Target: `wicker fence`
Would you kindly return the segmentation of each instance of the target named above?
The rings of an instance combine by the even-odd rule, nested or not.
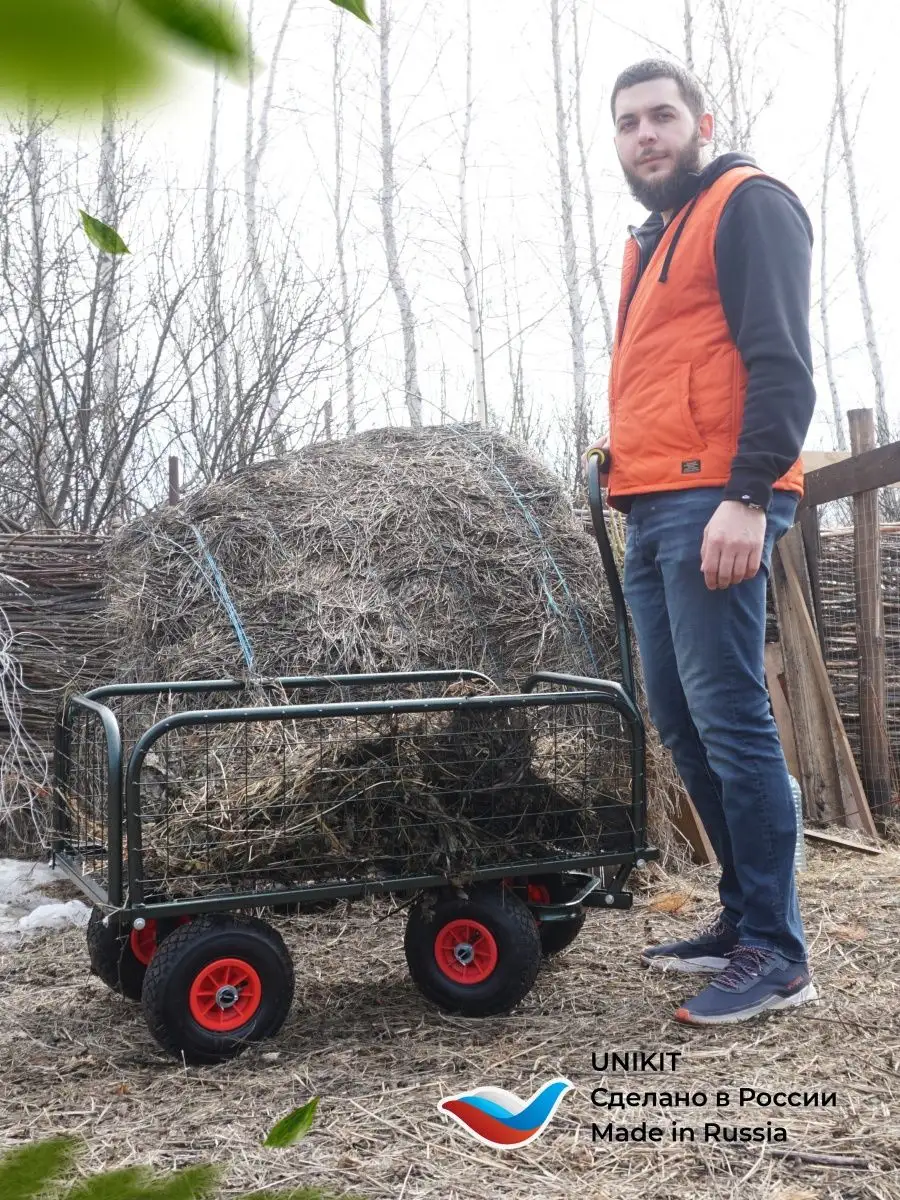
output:
[[[54,715],[65,689],[103,677],[106,672],[106,632],[104,620],[104,540],[95,536],[52,532],[0,534],[0,634],[3,640],[3,702],[0,709],[0,854],[36,849],[38,839],[32,818],[52,746]]]

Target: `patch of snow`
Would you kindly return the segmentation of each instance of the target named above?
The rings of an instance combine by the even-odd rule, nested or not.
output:
[[[19,903],[31,894],[39,894],[41,888],[58,882],[64,877],[61,872],[53,869],[45,862],[30,862],[4,858],[0,858],[0,904]]]
[[[39,929],[63,929],[71,926],[86,927],[91,914],[90,908],[80,900],[75,899],[64,902],[49,902],[41,905],[19,919],[17,928],[23,932]]]
[[[13,859],[0,859],[0,938],[7,942],[11,935],[29,934],[39,930],[59,930],[75,926],[84,928],[90,916],[90,907],[78,899],[62,902],[46,896],[41,889],[57,883],[66,878],[61,871],[52,869],[46,862],[26,862]]]

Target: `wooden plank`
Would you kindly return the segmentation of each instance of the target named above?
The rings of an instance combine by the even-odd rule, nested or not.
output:
[[[848,827],[858,829],[876,838],[877,832],[834,696],[809,613],[804,603],[801,585],[793,566],[792,556],[779,553],[785,543],[800,538],[799,528],[795,526],[780,542],[776,551],[793,620],[792,627],[798,638],[798,667],[808,681],[813,681],[810,691],[826,726],[826,735],[817,747],[820,759],[833,761],[838,785],[837,799],[843,810],[843,817]],[[789,692],[793,680],[788,673]]]
[[[811,472],[805,476],[803,506],[818,505],[884,486],[890,486],[900,481],[900,442],[894,442]]]
[[[804,800],[804,814],[808,820],[826,824],[844,823],[844,808],[841,796],[841,785],[834,753],[829,751],[831,740],[830,727],[818,696],[818,688],[809,671],[803,621],[805,610],[801,595],[797,599],[788,584],[782,548],[795,531],[791,530],[777,545],[772,560],[772,579],[784,665],[784,676],[795,735],[798,771],[795,776],[800,782]]]
[[[804,838],[811,840],[829,844],[853,851],[873,855],[881,855],[884,851],[879,847],[856,843],[821,831],[804,829]]]
[[[701,865],[712,865],[716,863],[716,856],[693,802],[683,787],[679,792],[676,809],[672,819],[676,828],[691,848],[693,861]]]
[[[885,638],[882,596],[881,549],[878,490],[854,495],[854,575],[858,653],[859,698],[861,731],[861,775],[870,807],[879,818],[887,818],[891,809],[891,756],[885,720]],[[874,415],[872,409],[858,409],[847,412],[853,453],[858,455],[873,448],[875,444]]]
[[[794,535],[780,540],[779,547],[782,555],[789,558],[802,590],[804,602],[808,613],[812,615],[814,611],[814,603],[812,586],[808,569],[804,542],[801,524],[794,526]]]
[[[848,451],[803,451],[801,455],[801,462],[805,475],[822,468],[847,459],[850,455]]]
[[[799,523],[801,530],[813,607],[812,611],[821,649],[825,656],[824,626],[821,587],[820,565],[821,545],[818,507],[810,506],[799,511]]]
[[[765,664],[766,680],[775,719],[789,772],[799,781],[801,777],[793,719],[788,698],[782,649],[780,643],[775,642],[765,645]]]

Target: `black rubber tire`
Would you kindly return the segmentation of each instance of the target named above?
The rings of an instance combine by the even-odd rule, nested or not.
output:
[[[280,1030],[290,1011],[294,992],[293,962],[280,934],[270,924],[253,917],[214,914],[198,918],[172,932],[160,946],[146,971],[142,1000],[144,1013],[151,1034],[168,1053],[191,1064],[210,1064],[223,1062],[238,1056],[250,1044],[273,1036]],[[207,964],[221,957],[239,958],[254,968],[262,986],[261,1004],[245,1024],[227,1033],[205,1029],[191,1014],[189,999],[191,986],[199,971]]]
[[[552,922],[538,920],[538,927],[543,955],[547,958],[559,953],[573,943],[584,927],[588,914],[582,908],[578,916],[571,920]],[[550,875],[531,878],[528,882],[545,885],[550,895],[550,903],[559,903],[573,898],[576,892],[574,887],[565,883],[563,877],[558,875]]]
[[[92,974],[96,975],[111,989],[134,1001],[140,1001],[146,966],[133,953],[130,943],[130,929],[119,930],[111,921],[109,925],[103,925],[103,913],[99,908],[93,908],[86,930],[86,938]]]
[[[423,996],[445,1011],[469,1017],[485,1017],[511,1011],[528,993],[536,980],[541,960],[541,947],[537,924],[524,902],[507,889],[481,887],[470,891],[467,897],[429,893],[418,900],[410,911],[405,932],[405,953],[411,977]],[[473,984],[455,982],[438,966],[434,943],[440,931],[451,921],[464,918],[477,921],[489,930],[497,946],[497,963],[491,974],[481,982]]]

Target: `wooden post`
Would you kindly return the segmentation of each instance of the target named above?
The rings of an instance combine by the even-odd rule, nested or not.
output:
[[[878,489],[854,494],[854,562],[857,636],[859,659],[859,696],[862,756],[861,775],[871,810],[876,817],[887,817],[891,808],[891,763],[885,716],[884,623],[882,596],[880,520]],[[875,426],[873,409],[848,410],[852,453],[858,455],[875,448]]]
[[[181,486],[180,481],[180,459],[176,456],[169,456],[168,465],[168,501],[169,505],[177,505],[180,499]]]

